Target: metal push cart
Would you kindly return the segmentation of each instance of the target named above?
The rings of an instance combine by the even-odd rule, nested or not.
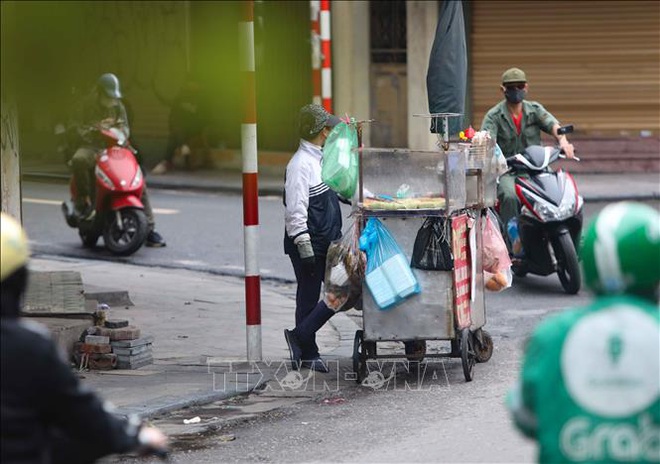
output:
[[[393,341],[421,343],[425,346],[427,340],[449,341],[452,349],[448,352],[425,354],[414,360],[421,361],[423,356],[461,358],[465,381],[472,381],[474,362],[485,362],[490,359],[493,349],[492,338],[483,328],[486,323],[483,274],[482,269],[481,223],[485,208],[495,203],[495,181],[481,155],[468,145],[452,143],[445,139],[439,143],[439,151],[419,151],[404,149],[391,149],[365,148],[360,151],[360,168],[358,192],[358,206],[364,220],[374,216],[383,222],[399,245],[409,262],[418,230],[427,217],[442,217],[448,230],[448,239],[454,259],[454,269],[446,271],[412,270],[421,287],[421,293],[409,297],[393,307],[383,310],[378,307],[364,281],[363,286],[363,330],[356,331],[353,352],[353,367],[357,382],[361,383],[367,374],[367,360],[394,356],[378,354],[377,342]],[[414,198],[405,205],[396,190],[418,197],[433,199],[416,204]],[[447,119],[453,114],[435,114],[427,116],[443,118],[447,128]],[[373,198],[392,203],[373,202]]]

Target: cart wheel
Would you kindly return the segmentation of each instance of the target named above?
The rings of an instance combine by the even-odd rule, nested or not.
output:
[[[473,336],[468,328],[466,328],[461,331],[460,339],[461,353],[462,364],[465,378],[467,382],[473,381],[473,369],[475,362],[475,356]]]
[[[479,341],[479,337],[475,337],[475,347],[476,361],[479,363],[483,363],[488,361],[492,357],[494,347],[492,338],[490,334],[485,330],[481,330],[481,341]]]
[[[357,330],[355,335],[353,351],[353,370],[356,375],[356,381],[359,385],[363,381],[366,376],[366,357],[363,334],[363,330]]]
[[[377,346],[375,341],[363,341],[364,351],[364,359],[372,359],[376,358],[377,354]]]

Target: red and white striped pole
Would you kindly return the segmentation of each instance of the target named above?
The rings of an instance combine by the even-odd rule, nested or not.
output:
[[[320,10],[320,0],[310,0],[311,22],[311,42],[312,64],[312,80],[313,98],[312,102],[319,105],[322,103],[321,90],[321,55],[320,32],[320,24],[319,20]]]
[[[242,20],[239,25],[241,53],[241,65],[243,88],[244,115],[241,130],[243,172],[244,249],[245,271],[245,285],[247,357],[249,361],[260,361],[262,357],[261,328],[261,306],[260,277],[258,257],[259,228],[258,201],[258,171],[255,69],[254,34],[254,0],[244,0],[242,4]]]
[[[321,43],[323,60],[322,67],[322,103],[324,107],[328,112],[332,113],[332,78],[331,55],[331,31],[330,8],[330,0],[321,0],[321,11],[320,16],[321,28]]]

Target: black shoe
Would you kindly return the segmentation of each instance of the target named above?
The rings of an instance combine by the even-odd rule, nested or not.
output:
[[[284,329],[284,336],[288,346],[292,363],[292,368],[295,370],[299,370],[300,365],[302,357],[302,350],[299,344],[297,339],[291,330]]]
[[[157,232],[156,231],[152,231],[147,235],[146,242],[146,246],[149,247],[165,247],[166,243],[162,236]]]
[[[75,214],[79,221],[91,221],[94,219],[96,211],[94,206],[90,204],[83,205],[77,205],[75,208]]]
[[[320,356],[316,358],[309,361],[303,361],[301,366],[311,370],[323,373],[328,373],[329,369],[326,363]]]

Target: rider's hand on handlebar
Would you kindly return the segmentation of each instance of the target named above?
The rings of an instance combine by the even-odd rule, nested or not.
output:
[[[566,140],[560,147],[568,159],[572,159],[575,157],[574,150],[574,146]]]
[[[154,427],[145,425],[140,430],[138,437],[141,447],[140,451],[145,454],[167,455],[168,443],[168,439],[166,435],[158,429]]]

